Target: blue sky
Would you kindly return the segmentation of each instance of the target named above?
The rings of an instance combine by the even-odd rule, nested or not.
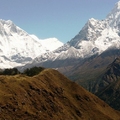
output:
[[[26,31],[30,34],[34,34],[40,38],[42,39],[47,38],[54,37],[58,38],[61,41],[65,43],[73,38],[81,29],[87,21],[90,18],[101,19],[99,20],[104,19],[114,6],[116,2],[120,1],[118,0],[1,0],[0,3],[0,19],[9,20],[7,19],[12,20],[15,24]]]

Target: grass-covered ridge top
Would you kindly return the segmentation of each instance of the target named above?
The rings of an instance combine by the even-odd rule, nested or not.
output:
[[[116,111],[109,107],[106,103],[102,101],[97,97],[84,89],[78,85],[74,82],[71,81],[63,75],[57,71],[52,69],[44,69],[37,75],[31,77],[24,75],[20,74],[16,75],[1,75],[0,78],[0,116],[1,120],[24,120],[64,120],[86,120],[90,119],[99,120],[119,120],[120,116],[120,113]]]

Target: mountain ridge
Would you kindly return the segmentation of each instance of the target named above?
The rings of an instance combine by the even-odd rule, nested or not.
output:
[[[0,78],[0,110],[1,110],[0,114],[0,118],[3,119],[7,119],[11,120],[16,119],[29,119],[34,120],[38,119],[43,120],[64,120],[62,119],[69,120],[67,119],[82,120],[92,119],[103,120],[119,120],[120,116],[119,111],[117,111],[108,106],[108,105],[97,97],[75,83],[71,81],[63,75],[57,71],[52,69],[43,69],[39,74],[32,77],[25,76],[20,74],[12,76],[10,75],[5,75],[7,76],[1,75]]]
[[[118,3],[120,2],[116,3],[114,7],[104,20],[97,20],[93,18],[89,19],[87,22],[76,36],[62,46],[57,49],[54,51],[53,52],[51,56],[51,53],[48,53],[47,56],[43,57],[45,54],[41,55],[43,56],[38,56],[39,63],[42,63],[48,61],[66,60],[68,59],[66,58],[71,58],[69,57],[76,59],[82,58],[82,59],[90,57],[97,54],[99,55],[103,52],[109,49],[114,49],[112,48],[120,49],[120,32],[119,28],[120,20],[120,14],[119,10],[120,4]],[[72,52],[70,52],[71,50],[72,48]]]
[[[119,102],[120,98],[120,94],[119,96],[120,90],[120,57],[117,57],[107,68],[105,73],[103,75],[101,79],[101,82],[98,84],[101,84],[101,88],[99,88],[98,93],[97,91],[96,95],[107,103],[112,107],[117,110],[120,110],[120,103],[119,105],[120,101]]]
[[[5,25],[7,32],[3,29],[3,32],[1,28],[1,35],[2,33],[1,39],[3,39],[2,35],[3,36],[5,36],[4,39],[5,43],[1,42],[1,53],[4,51],[3,55],[9,59],[10,59],[6,65],[6,67],[8,63],[8,66],[10,61],[12,66],[17,68],[16,64],[21,65],[19,66],[24,65],[23,66],[28,63],[36,65],[41,64],[45,64],[45,62],[51,61],[51,62],[63,60],[72,59],[82,59],[90,57],[95,55],[99,55],[103,52],[109,49],[116,48],[116,49],[120,49],[119,23],[120,18],[119,5],[120,7],[119,2],[118,2],[113,9],[104,20],[97,20],[93,18],[89,19],[87,22],[77,35],[72,39],[65,44],[64,45],[60,42],[55,42],[59,40],[53,38],[53,42],[49,42],[54,45],[49,45],[44,46],[43,47],[43,43],[45,45],[47,40],[44,41],[44,43],[39,41],[40,40],[36,36],[25,33],[20,29],[17,30],[17,28],[11,21],[7,21]],[[12,34],[17,31],[20,35],[22,34],[25,36],[23,37],[20,36],[20,41],[18,46],[16,48],[17,41],[12,42],[6,42],[8,41],[8,40],[6,36],[9,36],[10,40],[11,41],[13,41],[13,36],[16,40],[17,39],[19,38],[17,34]],[[3,48],[2,45],[2,44],[5,45],[3,44],[7,45]],[[8,46],[11,46],[10,43],[14,46],[10,47]],[[5,20],[1,22],[5,23]],[[15,54],[13,55],[11,57],[11,54]],[[1,27],[3,27],[1,23]],[[46,49],[46,48],[46,47],[50,49]],[[7,51],[11,51],[10,53]]]

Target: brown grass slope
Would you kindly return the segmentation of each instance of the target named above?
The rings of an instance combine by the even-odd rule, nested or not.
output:
[[[29,77],[24,75],[6,76],[1,75],[0,78],[0,120],[120,120],[120,113],[114,110],[94,95],[90,93],[75,83],[70,81],[64,76],[57,71],[56,70],[48,69],[44,69],[40,74],[33,77]]]

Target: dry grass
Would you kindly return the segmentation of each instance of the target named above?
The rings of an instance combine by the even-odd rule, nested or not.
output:
[[[81,87],[75,83],[70,81],[64,76],[57,71],[56,70],[48,69],[44,69],[40,74],[33,77],[29,77],[24,75],[8,76],[0,76],[0,119],[2,120],[6,119],[7,120],[120,120],[120,113],[116,111],[111,108],[105,103],[98,98]]]

